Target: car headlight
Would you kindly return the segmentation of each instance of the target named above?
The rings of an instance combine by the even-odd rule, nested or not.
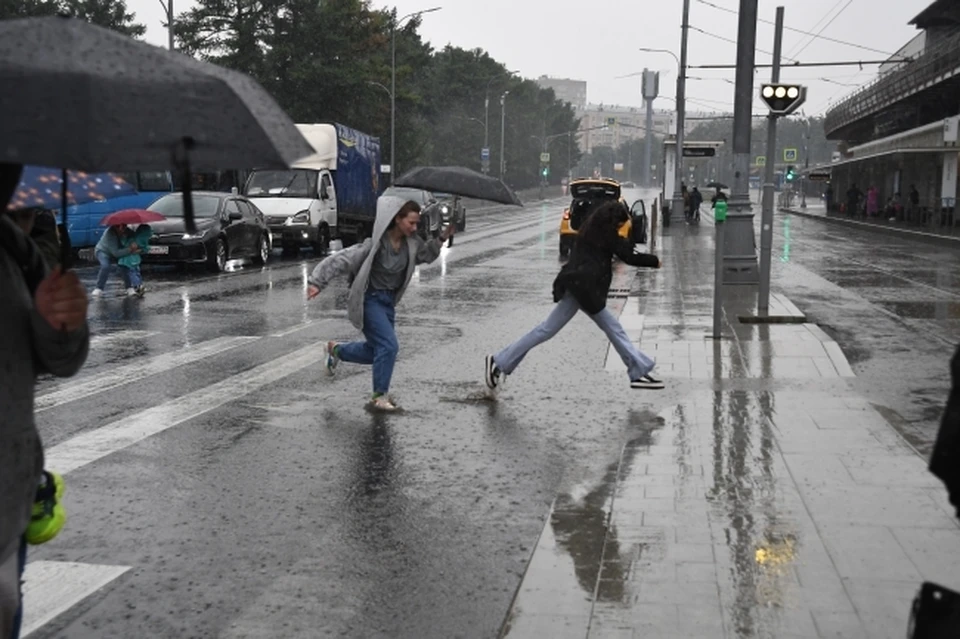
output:
[[[304,210],[297,213],[289,218],[288,224],[309,224],[310,220],[310,215],[309,210]]]
[[[205,236],[207,232],[206,230],[201,230],[203,231],[198,231],[194,233],[184,233],[182,236],[182,240],[186,240],[201,239]]]

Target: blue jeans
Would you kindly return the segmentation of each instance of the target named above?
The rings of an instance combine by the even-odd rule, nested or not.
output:
[[[142,277],[139,264],[135,266],[127,267],[120,266],[120,268],[127,271],[127,277],[130,287],[136,288],[142,285]]]
[[[111,271],[113,267],[113,259],[106,253],[101,251],[97,251],[96,256],[100,265],[96,288],[103,290],[105,287]],[[120,271],[126,288],[130,287],[129,269],[120,267]]]
[[[395,330],[395,295],[393,291],[371,289],[365,292],[363,330],[366,341],[345,343],[339,345],[338,351],[341,361],[360,364],[372,365],[373,381],[373,393],[385,395],[388,391],[399,348]]]
[[[573,317],[581,309],[575,299],[568,293],[561,299],[543,322],[495,355],[494,360],[498,368],[505,374],[511,374],[531,349],[555,336]],[[599,313],[589,316],[606,335],[626,366],[631,381],[638,379],[649,373],[655,367],[655,362],[641,351],[632,343],[619,322],[608,309],[604,308]]]

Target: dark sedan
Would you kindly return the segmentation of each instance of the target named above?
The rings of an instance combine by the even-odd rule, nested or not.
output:
[[[205,263],[213,271],[223,271],[228,260],[247,257],[259,264],[265,264],[272,248],[269,231],[262,212],[245,197],[229,193],[200,191],[192,193],[196,222],[196,232],[191,234],[186,232],[183,217],[183,198],[181,193],[172,193],[162,197],[147,208],[164,216],[167,220],[150,224],[154,234],[143,257],[145,263],[172,264]]]

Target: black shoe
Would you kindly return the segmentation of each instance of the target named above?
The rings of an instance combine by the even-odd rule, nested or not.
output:
[[[663,382],[664,381],[653,378],[649,373],[636,380],[631,380],[630,384],[632,389],[646,389],[657,390],[666,388]]]
[[[497,366],[492,355],[487,355],[485,359],[485,371],[484,380],[487,386],[491,390],[496,390],[500,380],[501,371]]]

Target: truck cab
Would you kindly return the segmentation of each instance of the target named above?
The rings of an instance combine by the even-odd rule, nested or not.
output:
[[[312,247],[319,253],[327,252],[331,239],[342,239],[344,246],[363,240],[371,231],[376,215],[376,202],[380,191],[379,168],[379,140],[342,124],[296,124],[297,128],[314,149],[314,153],[295,162],[290,170],[254,169],[247,179],[243,192],[263,211],[275,246],[280,245],[286,253],[297,252],[302,246]]]
[[[337,226],[337,206],[336,190],[329,170],[314,168],[296,168],[289,170],[254,170],[248,178],[244,192],[263,212],[272,237],[273,246],[282,246],[285,253],[295,252],[303,246],[312,246],[319,252],[325,252]]]

